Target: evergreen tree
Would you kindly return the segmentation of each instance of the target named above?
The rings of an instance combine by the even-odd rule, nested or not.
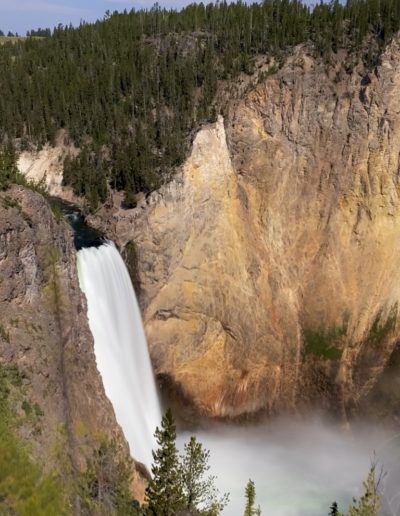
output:
[[[80,482],[81,494],[82,511],[84,515],[102,514],[113,515],[136,516],[138,511],[130,494],[130,477],[128,465],[118,460],[118,452],[116,444],[113,440],[112,442],[102,442],[97,450],[95,450],[92,457],[87,463],[87,470],[81,475]]]
[[[12,184],[19,184],[29,186],[29,185],[25,177],[18,170],[16,163],[16,157],[14,148],[10,145],[6,145],[2,150],[0,147],[0,190],[5,190]]]
[[[344,51],[343,68],[349,72],[361,59],[369,70],[376,65],[385,46],[400,28],[400,0],[357,0],[317,2],[313,9],[298,0],[266,0],[260,3],[223,2],[191,4],[180,11],[163,9],[159,6],[149,10],[107,13],[104,19],[92,24],[83,23],[77,28],[59,25],[52,33],[47,27],[29,31],[30,37],[0,44],[0,145],[17,140],[20,146],[41,149],[45,143],[55,144],[60,129],[64,130],[66,140],[85,152],[83,159],[71,158],[72,169],[64,175],[64,183],[72,186],[76,194],[86,198],[91,209],[104,200],[109,187],[127,192],[125,206],[133,207],[137,192],[149,193],[171,177],[174,168],[186,158],[195,131],[204,123],[214,121],[218,113],[225,110],[228,94],[218,95],[226,81],[234,81],[242,74],[254,74],[258,55],[267,56],[282,65],[295,44],[305,43],[314,56],[329,65],[335,52]]]
[[[364,489],[364,493],[359,500],[354,499],[352,504],[349,509],[348,516],[380,516],[381,496],[379,490],[379,481],[376,480],[375,471],[375,466],[372,466],[368,475],[367,480],[363,483]]]
[[[192,436],[189,441],[184,447],[184,453],[181,457],[182,479],[182,485],[185,502],[184,506],[190,513],[211,516],[216,516],[221,512],[228,502],[229,496],[227,493],[220,497],[218,490],[215,486],[216,477],[211,475],[205,477],[210,468],[209,463],[210,452],[204,449],[202,444],[197,441],[196,437]]]
[[[254,511],[255,497],[255,485],[254,483],[250,478],[245,489],[246,506],[245,507],[244,516],[252,516]]]
[[[246,506],[245,507],[244,516],[252,516],[261,514],[261,511],[259,507],[255,508],[255,502],[256,496],[255,483],[250,478],[245,489]]]
[[[30,450],[25,441],[21,439],[18,432],[21,421],[21,415],[15,410],[15,399],[20,399],[22,391],[24,375],[16,366],[6,366],[0,363],[0,515],[38,516],[56,514],[60,516],[69,515],[70,512],[61,481],[57,476],[44,472],[42,467],[33,461]]]
[[[180,467],[176,445],[176,425],[171,411],[169,408],[162,419],[161,428],[156,428],[155,435],[158,446],[157,450],[153,451],[152,477],[146,490],[147,503],[146,514],[153,516],[175,516],[179,511],[183,509],[185,500],[182,488],[182,475]]]
[[[339,510],[338,509],[338,505],[336,501],[334,501],[331,506],[330,509],[329,516],[340,516]]]

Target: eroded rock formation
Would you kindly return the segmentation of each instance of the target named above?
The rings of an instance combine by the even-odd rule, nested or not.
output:
[[[29,441],[33,454],[47,469],[59,471],[65,477],[70,471],[74,475],[85,468],[86,462],[103,441],[115,439],[123,461],[128,459],[128,446],[116,421],[111,404],[105,396],[101,379],[96,367],[92,339],[86,316],[86,301],[79,288],[76,267],[76,257],[71,229],[65,222],[57,222],[48,205],[41,195],[20,187],[13,187],[5,192],[0,192],[0,363],[6,366],[17,366],[23,377],[23,399],[15,401],[17,410],[31,414],[30,420],[19,429],[21,436]],[[138,474],[134,473],[134,490],[139,499],[143,494],[143,485]]]
[[[204,414],[231,417],[258,411],[273,411],[313,403],[338,410],[344,415],[361,400],[381,373],[395,345],[400,294],[399,247],[400,238],[399,185],[400,127],[400,45],[397,39],[386,50],[380,66],[368,75],[360,65],[349,75],[339,65],[328,70],[300,48],[277,74],[267,78],[231,108],[228,118],[200,131],[194,142],[192,153],[178,176],[128,216],[115,218],[114,230],[122,244],[133,238],[137,245],[145,323],[156,372],[166,378]]]

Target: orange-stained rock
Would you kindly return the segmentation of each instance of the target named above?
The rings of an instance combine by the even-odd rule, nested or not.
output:
[[[367,76],[360,65],[350,75],[339,69],[328,71],[300,49],[277,74],[268,78],[230,108],[228,119],[202,129],[195,139],[191,155],[173,181],[129,213],[115,218],[115,234],[121,245],[132,239],[137,243],[145,324],[155,369],[159,375],[169,380],[202,414],[233,417],[249,413],[289,409],[314,403],[344,413],[367,394],[383,369],[395,345],[400,289],[400,212],[399,208],[400,168],[400,47],[397,39],[386,50],[380,66]]]

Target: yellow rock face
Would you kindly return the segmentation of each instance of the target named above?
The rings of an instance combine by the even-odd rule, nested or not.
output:
[[[258,86],[233,108],[228,118],[201,130],[194,141],[192,152],[180,175],[154,195],[134,221],[134,238],[139,248],[139,264],[146,329],[156,371],[177,386],[202,414],[233,418],[250,412],[283,410],[314,403],[346,413],[371,389],[395,346],[400,285],[400,220],[399,201],[400,173],[400,49],[397,40],[387,50],[377,71],[365,77],[358,68],[350,76],[338,70],[328,72],[308,56],[294,56],[279,73]]]

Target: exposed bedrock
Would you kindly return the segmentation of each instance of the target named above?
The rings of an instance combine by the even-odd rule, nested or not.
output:
[[[397,39],[387,49],[378,68],[366,76],[360,66],[351,74],[336,70],[328,71],[300,49],[278,73],[257,86],[230,110],[229,117],[201,130],[194,141],[192,153],[176,178],[135,210],[124,215],[114,214],[110,228],[122,245],[132,239],[137,243],[142,305],[151,352],[157,374],[169,380],[202,414],[233,417],[260,411],[277,411],[315,404],[345,415],[367,394],[383,370],[396,344],[400,290],[400,225],[399,200],[400,112],[400,48]]]
[[[115,441],[118,452],[123,460],[128,460],[128,446],[116,421],[111,404],[105,395],[101,377],[97,370],[92,339],[86,316],[86,300],[79,287],[72,231],[67,223],[56,219],[42,196],[24,188],[15,186],[5,192],[0,192],[0,365],[17,367],[23,379],[19,398],[12,399],[18,415],[29,414],[17,428],[22,437],[28,441],[33,456],[49,470],[59,472],[64,480],[67,476],[71,482],[77,481],[79,472],[84,470],[87,462],[103,442]],[[139,500],[143,495],[144,484],[138,472],[133,472],[133,492]]]

